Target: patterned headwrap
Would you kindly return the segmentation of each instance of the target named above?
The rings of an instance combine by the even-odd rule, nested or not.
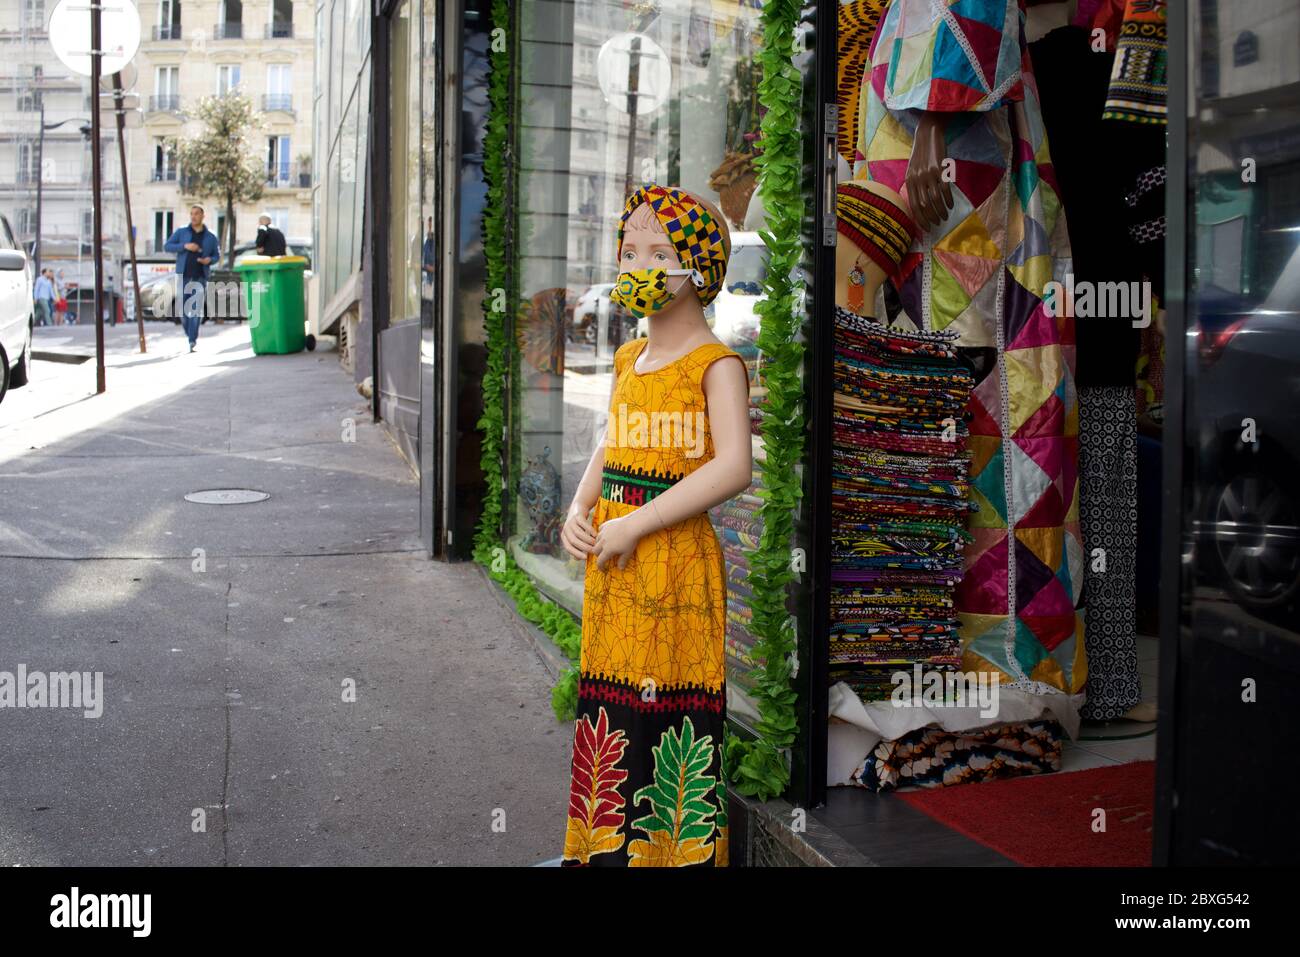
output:
[[[728,246],[724,233],[725,225],[718,224],[710,214],[694,197],[682,190],[648,183],[633,193],[627,201],[618,227],[616,261],[621,262],[622,243],[627,220],[633,211],[642,204],[649,205],[678,254],[682,267],[695,270],[701,275],[703,284],[694,286],[702,306],[708,306],[721,290],[727,266]]]

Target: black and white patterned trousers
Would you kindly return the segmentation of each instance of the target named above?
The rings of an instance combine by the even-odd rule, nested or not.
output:
[[[1085,703],[1080,714],[1087,720],[1117,719],[1141,701],[1142,689],[1136,650],[1135,607],[1136,594],[1135,581],[1137,533],[1137,473],[1135,393],[1133,387],[1097,386],[1079,388],[1079,432],[1080,516],[1085,568],[1085,637],[1088,668]]]

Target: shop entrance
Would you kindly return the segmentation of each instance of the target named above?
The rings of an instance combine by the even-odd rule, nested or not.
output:
[[[1242,355],[1241,330],[1259,330],[1283,364],[1294,352],[1294,213],[1296,89],[1247,56],[1229,70],[1218,58],[1218,36],[1249,31],[1252,14],[1208,3],[1195,13],[1162,4],[1042,4],[1029,10],[1026,39],[1037,83],[1021,86],[1018,66],[941,35],[1005,100],[965,88],[936,61],[930,76],[906,47],[925,31],[901,28],[885,2],[820,5],[819,23],[838,21],[837,57],[820,65],[821,106],[834,108],[838,127],[819,182],[834,182],[838,231],[817,249],[816,285],[836,292],[817,304],[813,389],[815,567],[808,722],[829,724],[825,750],[815,733],[798,781],[819,820],[876,863],[1128,864],[1270,860],[1270,852],[1210,808],[1247,801],[1253,757],[1295,718],[1277,707],[1241,712],[1236,701],[1251,688],[1289,682],[1295,670],[1296,498],[1276,477],[1296,462],[1293,440],[1277,418],[1294,395],[1256,390],[1220,344]],[[1208,772],[1191,741],[1221,740],[1249,727],[1257,742],[1230,782],[1207,791],[1192,782]],[[1039,840],[1099,803],[1111,825],[1048,854]],[[991,719],[983,684],[953,701],[962,677],[996,678],[1000,694]],[[902,80],[870,38],[884,29],[912,74]],[[1201,86],[1187,91],[1179,61],[1190,29]],[[1249,407],[1270,421],[1271,440],[1249,438]],[[917,152],[929,148],[935,177],[914,178]],[[1011,30],[1017,4],[985,3],[990,18],[1005,6]],[[1295,17],[1297,4],[1278,0],[1273,16]],[[1270,307],[1290,320],[1269,325]]]

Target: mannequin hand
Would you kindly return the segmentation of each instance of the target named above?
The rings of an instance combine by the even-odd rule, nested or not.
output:
[[[626,568],[642,535],[633,514],[604,521],[596,534],[595,544],[591,551],[597,556],[597,567],[604,568],[610,561],[617,560],[619,569]]]
[[[589,509],[585,509],[575,503],[571,505],[561,532],[561,541],[564,548],[570,555],[579,560],[585,560],[596,541],[596,532],[588,517]]]
[[[954,205],[950,184],[943,179],[944,163],[947,157],[944,134],[945,118],[941,113],[922,112],[917,128],[905,179],[908,203],[919,227],[926,233],[943,222]]]

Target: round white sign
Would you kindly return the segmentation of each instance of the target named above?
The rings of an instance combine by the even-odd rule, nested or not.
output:
[[[59,0],[50,17],[48,29],[51,44],[60,61],[75,73],[86,76],[91,75],[91,13],[88,0]],[[101,74],[108,75],[119,71],[130,62],[138,50],[141,37],[141,25],[138,11],[129,0],[101,0]]]
[[[665,51],[651,38],[642,34],[629,32],[615,35],[602,45],[598,54],[596,67],[598,83],[607,102],[621,112],[631,113],[634,94],[636,112],[643,115],[655,111],[666,102],[670,92],[672,73],[671,63]],[[635,89],[630,88],[635,79]]]

